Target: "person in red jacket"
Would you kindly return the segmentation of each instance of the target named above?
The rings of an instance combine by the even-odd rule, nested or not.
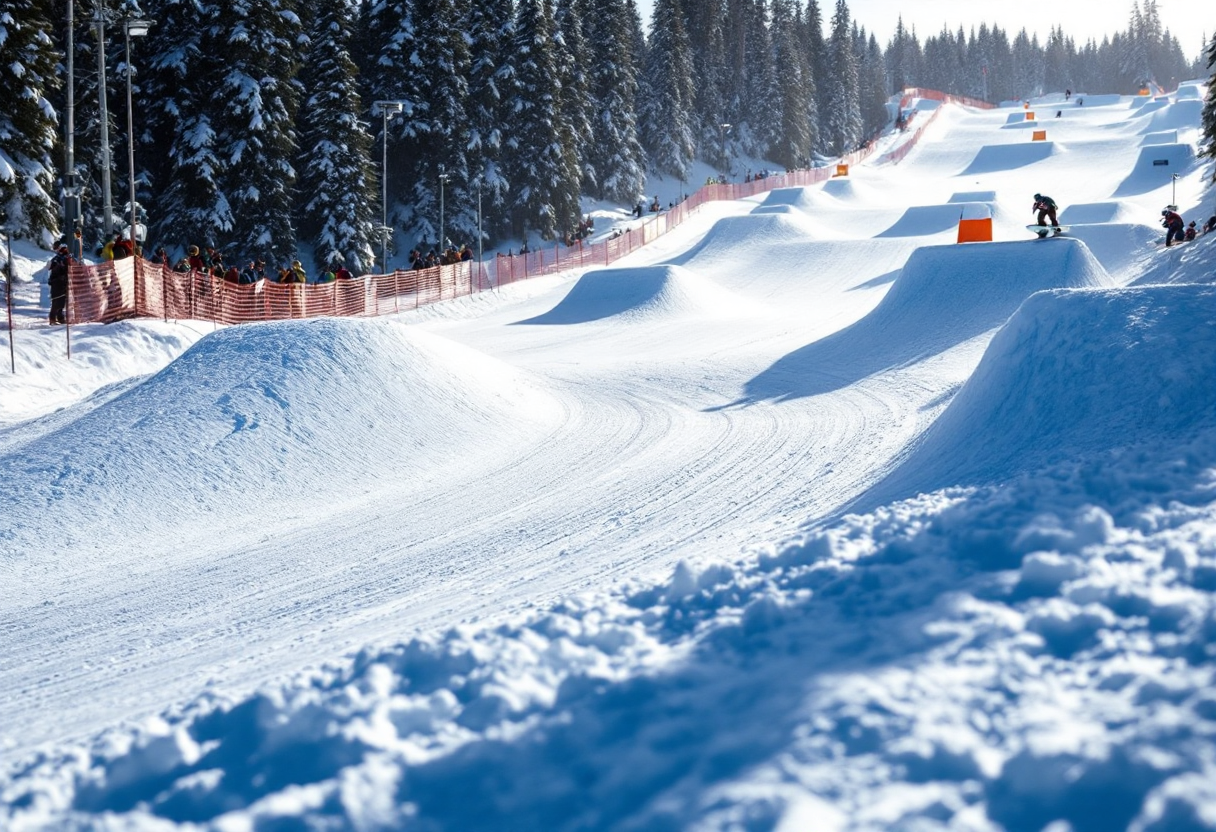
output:
[[[1184,241],[1184,220],[1180,215],[1170,208],[1164,208],[1161,213],[1162,219],[1162,224],[1167,230],[1165,246],[1169,247],[1173,241],[1180,242]]]

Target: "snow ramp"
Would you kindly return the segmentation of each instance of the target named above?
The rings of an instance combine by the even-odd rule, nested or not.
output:
[[[221,527],[242,521],[247,506],[274,503],[285,513],[322,510],[372,489],[385,471],[398,481],[403,475],[438,476],[467,457],[467,444],[510,445],[546,434],[561,418],[560,407],[539,384],[498,360],[435,335],[388,320],[319,319],[258,324],[222,329],[206,336],[161,371],[105,403],[20,446],[7,448],[1,458],[0,503],[9,507],[0,518],[0,552],[46,535],[36,529],[50,511],[58,528],[71,531],[30,548],[43,553],[98,532],[134,533],[139,527]]]
[[[969,208],[977,207],[983,210],[983,216],[991,216],[992,204],[979,202],[963,202],[938,205],[909,207],[893,225],[876,235],[878,237],[892,237],[925,236],[956,229],[961,219]]]
[[[1145,134],[1170,130],[1187,129],[1200,129],[1202,121],[1203,101],[1196,99],[1187,99],[1174,102],[1154,113],[1144,129]]]
[[[808,216],[799,212],[783,213],[754,213],[718,219],[699,242],[677,260],[677,264],[687,266],[694,260],[700,263],[725,259],[735,263],[751,261],[770,248],[795,242],[805,242],[826,237],[831,238],[839,235],[827,233]]]
[[[1195,165],[1195,150],[1190,144],[1181,143],[1142,147],[1137,160],[1132,170],[1111,196],[1118,197],[1140,195],[1171,184],[1173,174],[1184,174]]]
[[[786,355],[746,385],[744,401],[789,399],[828,393],[880,372],[913,364],[1002,326],[1027,297],[1043,289],[1112,286],[1110,277],[1081,241],[1060,238],[1051,240],[921,247],[914,251],[880,303],[871,312],[852,325]]]
[[[755,311],[756,304],[737,296],[695,273],[678,265],[667,264],[654,266],[598,269],[586,272],[559,303],[551,311],[519,323],[542,325],[567,325],[612,319],[620,321],[640,321],[678,317],[704,317],[727,318]]]
[[[1038,293],[1029,298],[993,338],[975,372],[898,470],[866,500],[877,500],[950,486],[993,484],[1056,463],[1068,463],[1110,450],[1150,445],[1169,447],[1216,423],[1216,286],[1182,285],[1089,291],[1059,290]]]
[[[1058,152],[1055,142],[1045,141],[1038,141],[996,145],[986,145],[981,147],[967,168],[958,175],[962,176],[993,173],[1025,167],[1044,160]]]

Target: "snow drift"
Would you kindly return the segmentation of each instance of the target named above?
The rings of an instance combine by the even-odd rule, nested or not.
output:
[[[639,321],[688,316],[709,317],[729,317],[757,310],[754,303],[736,296],[706,279],[678,265],[660,265],[647,267],[595,269],[584,274],[559,303],[550,312],[519,322],[523,324],[576,324],[615,318],[627,321]]]
[[[888,494],[1005,480],[1024,472],[1118,448],[1130,448],[1147,443],[1178,443],[1216,423],[1216,301],[1216,288],[1194,285],[1089,291],[1049,291],[1032,295],[993,338],[980,365],[883,492]]]
[[[141,518],[151,526],[176,526],[199,513],[217,518],[241,516],[246,501],[327,507],[376,481],[380,472],[433,469],[462,458],[467,443],[506,429],[536,436],[557,419],[557,408],[540,386],[500,362],[461,345],[387,320],[320,319],[221,329],[199,341],[165,369],[95,408],[82,408],[78,419],[64,413],[56,430],[4,449],[0,502],[8,508],[0,521],[0,553],[22,550],[30,537],[44,536],[42,517],[50,511],[70,534],[49,539],[39,549],[50,559],[76,535],[86,537],[111,517]]]

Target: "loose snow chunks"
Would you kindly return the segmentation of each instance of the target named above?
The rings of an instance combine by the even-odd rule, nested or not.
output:
[[[521,322],[525,324],[576,324],[613,318],[636,321],[680,317],[732,317],[757,309],[755,304],[678,265],[658,265],[643,267],[600,269],[585,273],[557,306],[547,313]]]
[[[1041,467],[1116,448],[1150,444],[1167,445],[1216,424],[1216,286],[1182,285],[1091,291],[1049,291],[1032,295],[994,337],[976,370],[901,469],[907,484],[920,490],[995,482]]]
[[[1146,193],[1171,184],[1173,174],[1181,174],[1190,170],[1195,164],[1195,150],[1190,144],[1182,143],[1142,147],[1137,161],[1132,170],[1114,192],[1113,197],[1133,196]]]

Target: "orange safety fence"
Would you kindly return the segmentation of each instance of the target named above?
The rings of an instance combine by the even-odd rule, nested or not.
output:
[[[318,284],[281,284],[264,279],[252,284],[232,283],[206,273],[177,271],[138,257],[92,265],[72,264],[69,276],[68,323],[107,322],[129,317],[154,317],[209,320],[224,324],[328,316],[378,316],[488,290],[529,278],[614,262],[671,231],[707,202],[738,200],[779,188],[807,186],[830,179],[841,166],[855,166],[875,152],[875,144],[844,155],[833,165],[766,175],[746,182],[707,184],[669,209],[648,215],[640,225],[595,243],[560,244],[525,253],[496,256],[489,271],[485,263],[468,262]],[[992,104],[928,90],[908,89],[900,101],[901,112],[915,97],[990,109]],[[882,162],[899,162],[909,153],[941,109],[936,110],[904,144],[880,157]]]

